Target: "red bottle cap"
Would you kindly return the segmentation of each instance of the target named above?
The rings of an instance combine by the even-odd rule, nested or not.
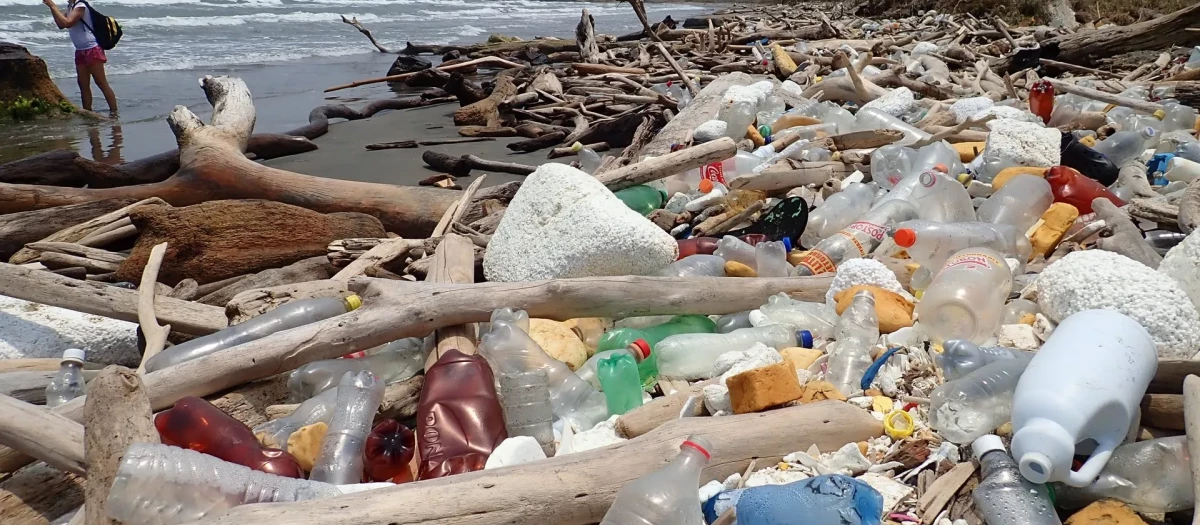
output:
[[[711,459],[711,454],[704,448],[700,445],[692,441],[685,441],[681,444],[680,448],[689,447],[694,449],[698,451],[705,456],[706,459]]]
[[[651,354],[651,348],[647,341],[643,339],[637,339],[628,346],[629,349],[634,351],[640,356],[638,360],[639,362],[648,358]]]
[[[909,228],[902,228],[895,231],[893,235],[894,242],[899,246],[906,248],[912,247],[915,243],[916,237],[915,231]]]

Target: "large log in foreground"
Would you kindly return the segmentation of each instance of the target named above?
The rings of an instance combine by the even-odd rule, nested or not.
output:
[[[551,523],[557,525],[584,525],[601,521],[619,489],[628,483],[661,467],[678,455],[680,444],[690,436],[702,436],[711,443],[711,461],[701,476],[702,483],[743,471],[753,458],[774,462],[786,454],[815,445],[823,451],[833,451],[847,444],[879,436],[882,426],[864,410],[841,402],[827,401],[759,413],[713,418],[686,418],[674,420],[636,439],[603,448],[506,468],[471,473],[323,500],[289,503],[248,505],[235,508],[225,514],[195,522],[208,525],[229,524],[283,525],[308,521],[331,525],[483,525],[521,523]]]
[[[459,194],[448,190],[335,180],[299,174],[264,166],[244,157],[255,119],[255,111],[249,90],[241,79],[226,77],[205,77],[201,84],[214,110],[211,124],[206,125],[185,106],[176,106],[167,119],[180,147],[180,169],[175,175],[160,183],[102,189],[0,184],[0,214],[108,199],[159,197],[174,206],[186,206],[212,200],[233,199],[263,199],[287,203],[321,212],[362,212],[377,217],[388,230],[406,237],[420,237],[428,234],[448,207],[457,201]]]

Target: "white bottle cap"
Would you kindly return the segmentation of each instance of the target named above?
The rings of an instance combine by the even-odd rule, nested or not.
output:
[[[990,434],[979,437],[972,443],[972,450],[976,459],[981,459],[986,453],[997,450],[1005,451],[1005,447],[1002,440],[999,436]]]
[[[73,361],[82,364],[85,358],[85,350],[72,348],[65,350],[62,357],[62,361]]]

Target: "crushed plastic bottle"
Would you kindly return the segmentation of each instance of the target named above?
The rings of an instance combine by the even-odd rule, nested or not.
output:
[[[427,371],[421,393],[417,416],[417,435],[420,461],[418,475],[419,480],[431,479],[483,469],[490,454],[507,436],[503,412],[495,390],[495,381],[492,370],[481,355],[465,355],[457,349],[451,349],[441,356]],[[494,311],[493,320],[497,317]]]
[[[917,218],[919,212],[909,202],[900,200],[891,200],[877,205],[865,215],[839,232],[823,240],[807,252],[796,267],[796,274],[800,276],[817,275],[836,271],[838,265],[849,259],[865,257],[883,242],[888,227],[895,223]]]
[[[599,364],[602,360],[619,355],[626,355],[634,361],[639,372],[639,382],[645,390],[652,389],[657,380],[658,372],[656,355],[652,352],[651,345],[644,339],[637,339],[624,348],[598,351],[590,358],[576,371],[577,375],[599,390],[603,391],[603,385],[599,377]],[[709,333],[702,331],[698,333]]]
[[[1008,224],[1014,226],[1022,235],[1037,222],[1053,203],[1054,197],[1050,184],[1040,177],[1029,175],[1019,175],[1010,179],[1005,185],[990,196],[977,210],[977,219],[981,222],[997,224]]]
[[[337,388],[331,388],[301,403],[291,415],[267,422],[254,427],[253,432],[260,442],[286,451],[289,437],[300,428],[320,422],[329,423],[337,406]]]
[[[1000,437],[990,434],[978,438],[972,445],[973,452],[980,464],[981,482],[972,494],[976,507],[982,514],[987,525],[1062,525],[1045,485],[1034,484],[1023,478],[1016,463],[1007,453]]]
[[[658,354],[658,365],[661,375],[674,379],[696,380],[711,377],[716,359],[725,352],[746,350],[758,342],[777,349],[797,346],[800,340],[795,331],[784,325],[770,325],[766,326],[740,329],[724,334],[681,334],[668,337],[655,346],[654,352]]]
[[[917,208],[920,219],[942,222],[964,222],[976,220],[975,210],[970,197],[963,185],[957,181],[937,171],[930,170],[922,172],[907,199]]]
[[[598,370],[597,375],[603,389],[609,414],[614,415],[624,414],[642,405],[643,400],[642,393],[643,389],[641,380],[638,374],[638,364],[631,355],[623,353],[614,353],[605,357],[598,362]]]
[[[408,467],[415,455],[416,437],[410,429],[394,419],[388,419],[375,426],[367,436],[363,451],[364,473],[368,479],[378,482],[390,481],[396,483],[402,483],[414,480]]]
[[[1165,513],[1193,509],[1194,499],[1190,455],[1185,436],[1175,436],[1126,444],[1118,446],[1095,481],[1085,487],[1074,487],[1059,483],[1053,484],[1058,504],[1065,508],[1078,508],[1103,499],[1114,499],[1128,504],[1131,509],[1143,513]]]
[[[806,332],[810,335],[806,341],[801,333],[801,346],[811,347],[814,339],[826,339],[833,338],[836,326],[840,321],[835,309],[823,303],[800,301],[791,298],[784,292],[769,297],[767,303],[748,315],[751,326],[767,326],[773,324],[782,324],[795,331]]]
[[[1095,480],[1115,449],[1125,438],[1158,363],[1156,347],[1148,332],[1136,321],[1114,310],[1084,310],[1064,319],[1031,361],[1016,390],[1012,411],[1013,435],[1011,446],[1024,476],[1034,482],[1062,481],[1073,486],[1086,486]],[[1071,469],[1075,455],[1090,456],[1077,471]],[[1086,360],[1089,366],[1078,366]]]
[[[724,268],[725,260],[719,256],[713,255],[695,254],[676,261],[660,271],[655,275],[666,277],[722,277],[726,276]]]
[[[548,375],[543,368],[531,371],[501,374],[499,380],[500,392],[505,418],[505,423],[509,437],[523,436],[534,437],[548,457],[553,457],[555,452],[555,442],[552,425],[553,414],[549,391]]]
[[[106,501],[108,517],[130,525],[177,525],[220,514],[236,506],[253,503],[302,501],[332,497],[342,494],[334,485],[264,473],[205,454],[168,445],[145,443],[133,443],[125,450]]]
[[[1012,412],[1013,396],[1019,380],[1030,361],[1023,359],[1002,359],[983,366],[960,378],[942,384],[931,393],[929,415],[931,427],[939,432],[942,438],[953,443],[965,445],[994,430],[1008,421]]]
[[[840,191],[825,199],[821,206],[817,207],[809,213],[807,224],[801,237],[801,243],[805,246],[814,246],[822,240],[845,228],[868,212],[874,199],[875,189],[868,185],[856,182],[849,184]]]
[[[946,381],[953,381],[963,377],[980,368],[996,361],[1010,359],[1022,359],[1028,361],[1034,354],[1016,349],[999,346],[991,346],[981,347],[970,341],[958,339],[943,341],[943,351],[935,355],[935,362],[942,371]]]
[[[699,525],[703,523],[698,490],[701,472],[709,464],[711,446],[707,440],[698,436],[691,436],[680,445],[680,453],[671,463],[624,486],[617,493],[613,503],[602,519],[601,525]]]
[[[296,369],[289,375],[288,386],[290,393],[290,402],[301,402],[336,386],[345,374],[349,372],[355,373],[369,371],[373,374],[385,385],[407,380],[423,370],[425,360],[424,345],[422,338],[407,338],[388,343],[375,353],[364,357],[349,359],[334,359],[311,362]]]
[[[85,351],[81,349],[66,349],[63,354],[59,370],[45,389],[46,407],[51,408],[62,405],[71,400],[86,394],[86,384],[81,367],[85,358]]]
[[[754,269],[757,264],[757,255],[754,247],[738,238],[727,235],[718,240],[718,247],[713,254],[729,262],[736,262],[744,264]]]
[[[703,504],[705,521],[711,525],[728,509],[733,508],[735,517],[731,525],[772,525],[794,523],[800,524],[879,525],[884,512],[884,500],[881,494],[865,482],[840,474],[818,476],[780,485],[766,485],[722,491]]]
[[[1152,140],[1157,144],[1158,131],[1153,128],[1145,128],[1139,131],[1118,131],[1096,144],[1092,149],[1103,154],[1114,164],[1119,167],[1143,154]]]
[[[197,451],[262,472],[293,478],[303,478],[303,470],[292,455],[282,450],[262,446],[257,440],[250,428],[202,398],[189,396],[178,400],[172,408],[159,413],[154,418],[154,423],[164,443]]]
[[[788,246],[791,242],[785,241],[770,241],[757,243],[754,247],[756,259],[755,269],[758,277],[788,277],[793,268],[787,261]]]
[[[1000,253],[986,248],[967,248],[954,254],[934,277],[915,310],[916,315],[931,341],[936,343],[952,339],[966,339],[981,345],[998,330],[1005,301],[1012,288],[1012,272]]]
[[[849,307],[841,314],[836,327],[836,346],[829,355],[826,380],[838,388],[841,393],[849,397],[863,390],[861,383],[864,375],[873,362],[870,354],[879,337],[879,323],[875,308],[875,298],[869,290],[861,290],[855,294]]]
[[[369,371],[346,372],[338,385],[338,410],[334,413],[309,479],[341,485],[360,482],[363,475],[363,452],[373,419],[382,401],[385,384]]]
[[[298,327],[340,315],[356,309],[361,305],[361,299],[356,295],[351,295],[345,298],[320,298],[300,300],[287,303],[257,317],[219,331],[166,349],[147,360],[145,364],[146,372],[154,372],[173,365],[207,356],[222,350],[265,337],[274,333]]]
[[[870,164],[872,180],[881,187],[890,190],[902,179],[914,173],[913,165],[916,155],[916,151],[908,147],[891,144],[876,148],[870,155]]]

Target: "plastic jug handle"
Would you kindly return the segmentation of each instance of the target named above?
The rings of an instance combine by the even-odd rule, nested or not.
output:
[[[1117,445],[1119,441],[1112,442],[1100,443],[1098,447],[1086,462],[1082,465],[1078,471],[1070,471],[1069,478],[1066,482],[1069,485],[1075,487],[1083,487],[1092,483],[1099,475],[1101,471],[1106,465]]]

